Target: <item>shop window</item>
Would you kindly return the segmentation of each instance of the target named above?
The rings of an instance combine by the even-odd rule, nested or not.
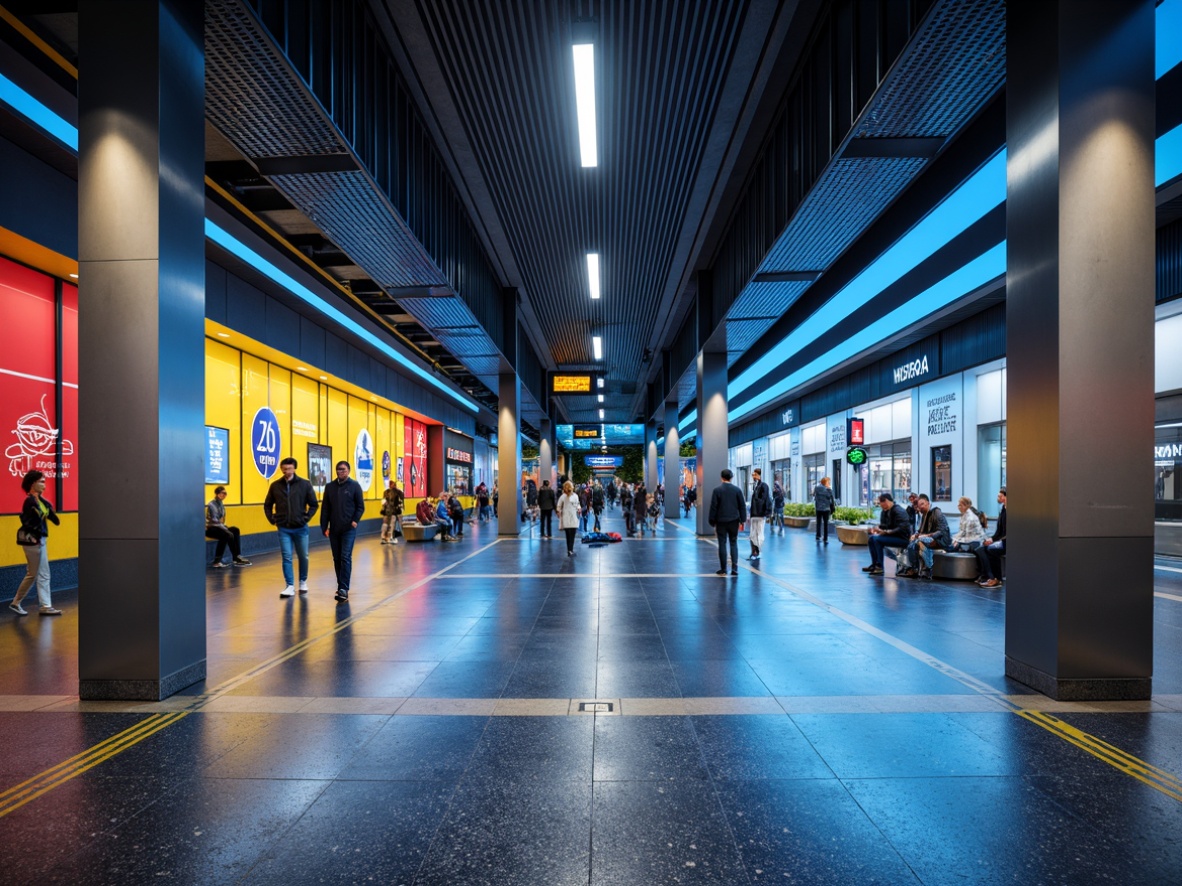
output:
[[[1007,485],[1006,474],[1006,425],[1004,422],[978,428],[978,464],[977,495],[979,502],[986,503],[993,502],[999,489]]]
[[[773,477],[773,481],[780,483],[786,501],[791,501],[791,472],[790,467],[791,463],[789,459],[785,459],[773,463],[772,467]]]
[[[821,480],[825,475],[825,463],[823,454],[820,453],[803,457],[803,463],[806,478],[805,487],[802,491],[802,500],[807,501],[811,500],[815,488],[819,485]]]
[[[1182,424],[1160,425],[1155,430],[1155,519],[1167,521],[1182,521]]]
[[[941,446],[932,447],[931,476],[932,483],[930,496],[933,501],[951,501],[953,496],[952,481],[952,448],[950,444]]]

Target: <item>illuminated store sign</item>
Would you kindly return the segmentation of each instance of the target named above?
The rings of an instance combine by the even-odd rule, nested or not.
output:
[[[858,418],[847,418],[847,446],[862,446],[865,442],[864,419]]]
[[[586,466],[593,468],[617,468],[623,465],[623,456],[605,456],[585,455],[584,459]]]
[[[929,358],[925,354],[923,357],[898,366],[893,371],[893,382],[897,385],[919,378],[924,377],[930,374]]]
[[[1182,443],[1168,443],[1164,444],[1155,445],[1154,452],[1155,460],[1177,460],[1182,459]]]
[[[474,460],[472,454],[466,451],[448,447],[446,450],[446,460],[465,463],[470,463]]]

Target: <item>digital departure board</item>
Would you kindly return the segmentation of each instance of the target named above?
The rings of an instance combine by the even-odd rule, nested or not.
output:
[[[584,426],[577,425],[573,427],[573,435],[574,439],[598,439],[601,435],[600,427],[596,425]]]
[[[550,394],[561,395],[579,394],[588,395],[596,392],[597,374],[593,372],[569,372],[558,371],[548,373]]]

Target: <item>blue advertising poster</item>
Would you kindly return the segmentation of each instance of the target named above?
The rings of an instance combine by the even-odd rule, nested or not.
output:
[[[282,442],[277,418],[269,407],[262,407],[257,411],[251,424],[252,455],[256,468],[265,479],[269,479],[277,472]]]
[[[597,455],[585,455],[584,460],[586,465],[591,468],[608,469],[617,468],[623,465],[623,456]]]
[[[225,484],[229,482],[228,463],[229,433],[228,429],[210,426],[206,426],[205,484]]]

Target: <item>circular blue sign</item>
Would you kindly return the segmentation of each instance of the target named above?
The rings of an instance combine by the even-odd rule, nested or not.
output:
[[[252,453],[256,468],[265,479],[270,479],[275,473],[278,467],[282,442],[277,418],[269,407],[262,407],[255,413],[251,429]]]
[[[385,480],[390,479],[391,465],[391,458],[388,451],[384,451],[382,455],[381,465],[382,475]]]

